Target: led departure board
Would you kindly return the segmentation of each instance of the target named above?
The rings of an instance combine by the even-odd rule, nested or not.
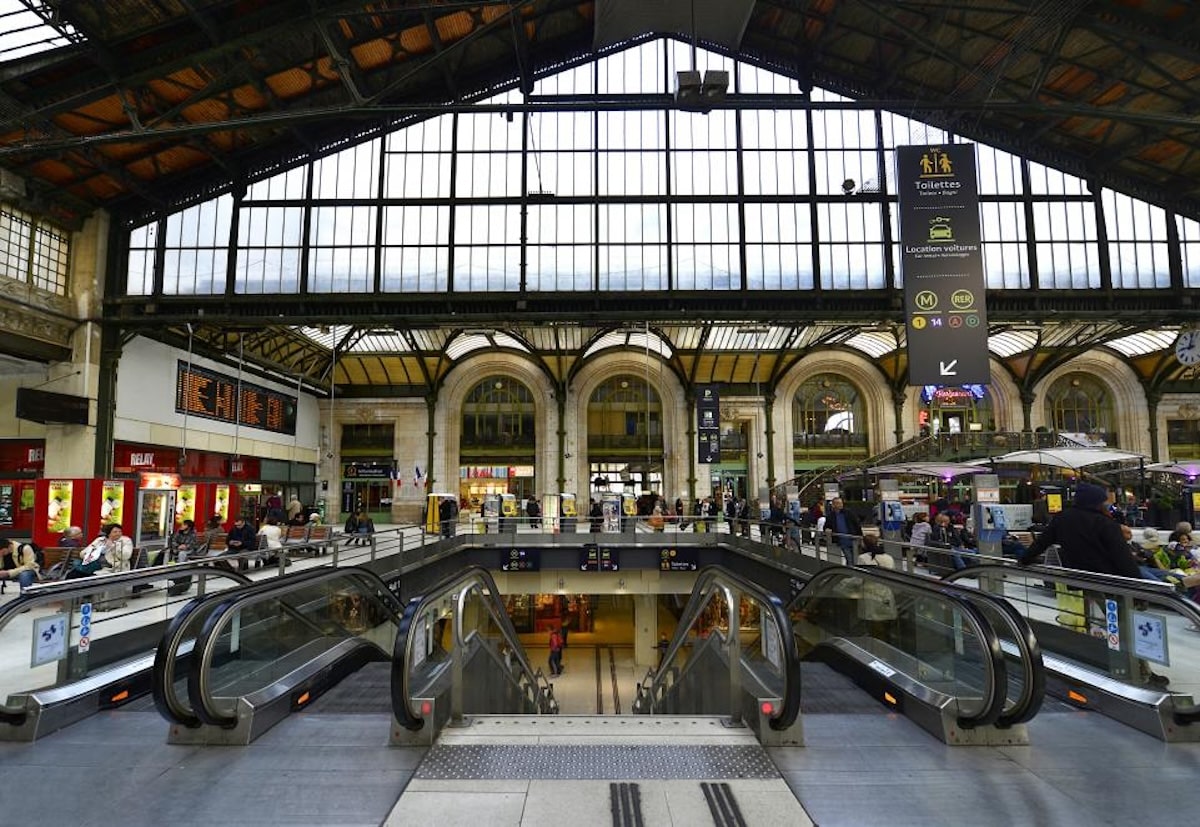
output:
[[[181,361],[177,363],[176,412],[282,434],[294,435],[296,431],[297,398],[244,381],[239,384],[237,378],[225,375]]]

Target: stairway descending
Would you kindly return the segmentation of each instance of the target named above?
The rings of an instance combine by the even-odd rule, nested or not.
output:
[[[572,827],[624,827],[628,825],[791,825],[807,827],[813,823],[749,727],[733,727],[718,716],[481,716],[471,718],[464,727],[445,729],[423,759],[384,825],[422,824],[505,825],[568,824]]]

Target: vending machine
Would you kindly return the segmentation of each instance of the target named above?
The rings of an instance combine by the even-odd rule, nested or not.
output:
[[[560,499],[561,517],[561,533],[573,534],[577,532],[577,519],[578,513],[575,494],[563,492],[559,495]]]
[[[169,539],[179,521],[186,518],[179,515],[179,490],[182,485],[179,474],[159,473],[140,473],[138,481],[136,520],[134,527],[134,545],[139,548],[148,543],[164,542]],[[191,495],[194,509],[194,490]]]

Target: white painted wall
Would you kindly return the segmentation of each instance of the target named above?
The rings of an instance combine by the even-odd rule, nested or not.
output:
[[[184,443],[184,415],[174,411],[178,361],[187,359],[187,352],[138,336],[125,347],[118,368],[114,436],[115,440],[178,447]],[[190,449],[316,463],[319,450],[319,422],[318,399],[303,393],[298,396],[296,437],[190,416],[186,419],[186,446]],[[297,397],[296,387],[245,374],[245,381]],[[193,356],[192,364],[236,377],[236,367]]]

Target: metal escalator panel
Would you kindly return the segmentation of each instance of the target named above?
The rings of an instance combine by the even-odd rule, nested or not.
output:
[[[252,587],[218,602],[208,613],[197,636],[187,683],[189,702],[200,722],[225,727],[235,727],[243,699],[254,698],[256,703],[273,703],[295,686],[303,685],[320,669],[337,671],[340,660],[352,656],[358,665],[367,660],[386,660],[391,654],[399,619],[397,602],[377,576],[360,568],[326,569],[274,580],[268,585]],[[312,692],[303,692],[290,703],[297,708],[312,698]]]
[[[776,732],[788,729],[799,714],[799,653],[782,603],[772,593],[724,568],[712,566],[701,571],[680,620],[674,639],[670,642],[659,665],[639,687],[635,713],[724,715],[758,728],[764,719]]]
[[[816,574],[788,607],[802,659],[824,661],[853,675],[858,683],[885,702],[913,716],[916,712],[931,719],[936,714],[950,714],[960,727],[973,728],[994,724],[1004,710],[1007,686],[1006,665],[998,637],[988,620],[970,600],[925,579],[890,575],[870,568],[833,567]]]
[[[424,595],[412,599],[403,614],[395,644],[392,687],[393,713],[398,725],[410,732],[436,732],[448,721],[472,714],[533,714],[557,712],[551,687],[542,671],[532,667],[504,607],[492,577],[484,568],[472,567],[430,588]]]
[[[250,581],[239,573],[205,564],[189,564],[98,575],[36,586],[0,609],[0,634],[30,656],[8,660],[0,673],[0,740],[32,740],[81,719],[100,708],[117,706],[145,694],[150,688],[150,672],[155,648],[163,629],[189,598],[167,594],[168,579],[186,580],[199,591],[218,592],[235,588]]]
[[[943,581],[943,587],[970,601],[986,619],[998,637],[1004,655],[1006,680],[1004,709],[995,722],[998,727],[1006,727],[1025,722],[1033,718],[1041,707],[1045,691],[1045,670],[1039,640],[1025,616],[1004,598],[981,590]],[[893,581],[908,583],[919,576],[913,574],[877,569],[876,576]]]
[[[1200,662],[1192,656],[1200,625],[1200,607],[1175,584],[1144,579],[1134,579],[1049,566],[986,565],[970,568],[946,578],[957,586],[973,587],[1004,600],[1026,618],[1040,645],[1047,672],[1047,692],[1076,706],[1094,709],[1164,740],[1200,740],[1200,728],[1193,725],[1199,716],[1194,700],[1200,693]]]

